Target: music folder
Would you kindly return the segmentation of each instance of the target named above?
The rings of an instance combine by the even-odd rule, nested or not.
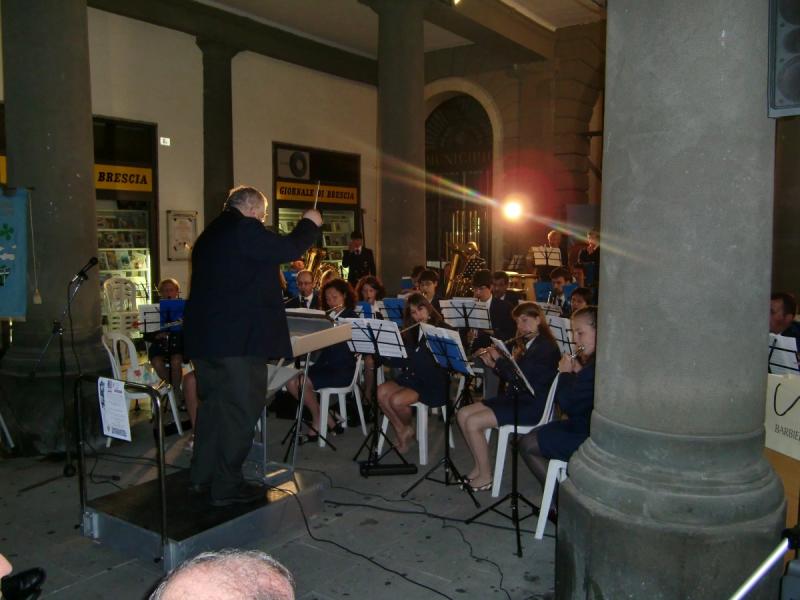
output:
[[[299,357],[320,349],[334,345],[338,343],[349,341],[352,339],[352,328],[351,324],[346,322],[339,325],[303,335],[295,335],[291,336],[291,342],[294,357]]]
[[[467,375],[473,376],[474,372],[468,361],[458,332],[453,330],[431,326],[424,323],[420,325],[427,344],[437,363],[440,367]]]
[[[796,374],[800,373],[798,366],[797,343],[795,338],[769,333],[769,340],[768,373],[777,374]]]

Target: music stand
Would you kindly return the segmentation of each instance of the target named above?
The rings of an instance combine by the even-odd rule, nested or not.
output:
[[[466,376],[474,374],[467,360],[458,332],[425,324],[420,325],[427,344],[439,367],[446,370],[450,373],[460,373]],[[447,486],[454,485],[461,485],[463,490],[468,493],[477,508],[481,506],[468,485],[463,485],[463,478],[450,457],[449,444],[452,419],[455,409],[449,398],[449,392],[446,392],[445,402],[447,409],[444,430],[444,450],[443,457],[419,479],[400,495],[405,498],[412,490],[425,480],[430,480]],[[444,468],[444,480],[435,479],[430,475],[442,465]]]
[[[769,338],[768,372],[774,374],[796,374],[800,373],[798,366],[797,345],[796,339],[791,337],[778,335],[770,333]]]
[[[322,319],[317,313],[322,312],[308,309],[287,310],[287,321],[292,331],[302,331],[304,335],[292,335],[291,341],[294,358],[305,357],[305,366],[300,376],[298,406],[294,423],[281,442],[283,444],[291,437],[291,442],[287,447],[284,457],[284,462],[288,462],[289,452],[293,453],[291,464],[294,468],[302,420],[304,387],[310,365],[311,352],[351,339],[351,327],[348,323],[335,328],[332,321],[323,313]],[[323,441],[335,451],[337,449],[324,437]],[[327,414],[320,417],[327,418]],[[311,429],[316,431],[311,424]]]
[[[352,340],[347,344],[354,353],[371,354],[376,358],[407,358],[407,353],[397,324],[391,320],[381,319],[342,319],[352,325]],[[352,459],[356,462],[364,448],[368,449],[367,460],[359,462],[361,475],[365,477],[372,475],[412,474],[417,472],[417,466],[409,463],[396,448],[383,431],[380,422],[381,412],[376,405],[373,409],[373,422],[372,429]],[[380,461],[393,450],[400,459],[402,464],[379,465]],[[379,457],[377,450],[381,435],[390,447]],[[377,402],[377,378],[373,378],[373,398]]]
[[[534,391],[518,364],[512,357],[504,343],[496,338],[491,338],[493,344],[506,359],[510,360],[514,367],[515,377],[508,382],[513,392],[513,430],[511,438],[512,472],[512,487],[510,492],[505,496],[465,521],[467,525],[486,513],[492,511],[512,520],[516,534],[517,548],[517,556],[522,556],[520,527],[521,521],[535,514],[539,515],[539,508],[519,493],[518,488],[518,444],[519,396],[521,388],[520,384],[524,384],[526,390],[535,397]],[[519,500],[529,505],[532,513],[520,518],[519,513]],[[497,508],[510,499],[511,514],[506,514]]]
[[[563,317],[546,314],[546,319],[562,354],[573,354],[575,351],[575,344],[572,337],[571,320]]]
[[[376,301],[374,306],[366,301],[358,301],[355,306],[355,311],[359,319],[360,318],[372,319],[381,318],[381,317],[377,315],[382,315],[384,310],[383,300]]]
[[[440,305],[445,322],[452,327],[465,332],[471,329],[486,330],[492,330],[489,309],[486,303],[478,301],[474,298],[454,298],[450,300],[440,300]],[[457,408],[473,403],[469,389],[474,372],[471,376],[464,375],[465,379],[461,395],[456,399],[455,406]]]

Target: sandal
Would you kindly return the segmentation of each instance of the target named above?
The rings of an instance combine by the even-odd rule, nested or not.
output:
[[[469,485],[470,490],[474,493],[479,492],[487,491],[491,490],[494,482],[490,480],[487,484],[475,487],[468,483],[463,484],[465,485]]]
[[[300,434],[297,439],[298,439],[298,445],[301,446],[308,443],[316,443],[319,439],[319,435],[315,434]]]

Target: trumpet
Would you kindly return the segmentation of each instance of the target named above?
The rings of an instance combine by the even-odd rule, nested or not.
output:
[[[506,346],[520,340],[526,340],[533,337],[538,334],[530,333],[525,333],[503,341]],[[477,358],[489,352],[489,350],[495,346],[491,345],[485,348],[484,348],[477,351],[473,354],[473,358]]]
[[[576,348],[575,352],[569,355],[570,359],[574,360],[575,359],[581,354],[584,352],[586,346],[580,345]]]

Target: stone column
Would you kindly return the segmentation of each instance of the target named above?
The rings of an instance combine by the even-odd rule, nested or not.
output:
[[[39,286],[43,302],[39,305],[33,304],[32,256],[29,261],[29,288],[27,321],[13,324],[13,345],[2,361],[2,383],[18,442],[36,438],[40,450],[46,451],[62,445],[58,339],[53,341],[34,379],[27,378],[51,333],[53,320],[60,317],[70,279],[97,251],[93,173],[93,140],[88,41],[87,7],[85,0],[15,0],[2,2],[2,35],[9,185],[31,187]],[[96,269],[74,300],[71,311],[76,349],[84,372],[93,372],[109,366],[99,342],[101,330],[100,297]],[[77,372],[68,331],[65,335],[68,375]],[[71,399],[72,387],[70,382],[67,393]]]
[[[197,43],[203,53],[203,93],[204,221],[206,225],[220,214],[228,192],[234,185],[233,155],[232,92],[231,60],[238,50],[217,41],[199,38]]]
[[[381,277],[390,292],[398,291],[402,275],[409,273],[414,265],[425,264],[426,227],[425,223],[424,56],[423,32],[424,0],[371,0],[366,2],[379,14],[378,79],[378,140],[380,155],[380,167],[379,240],[378,265]]]
[[[781,483],[762,457],[767,354],[766,338],[770,274],[774,124],[766,115],[767,0],[664,1],[618,0],[609,3],[602,222],[603,259],[595,405],[590,438],[572,458],[560,498],[557,550],[557,597],[562,598],[640,598],[679,599],[728,597],[778,542],[786,510]],[[777,597],[777,569],[751,598]]]

